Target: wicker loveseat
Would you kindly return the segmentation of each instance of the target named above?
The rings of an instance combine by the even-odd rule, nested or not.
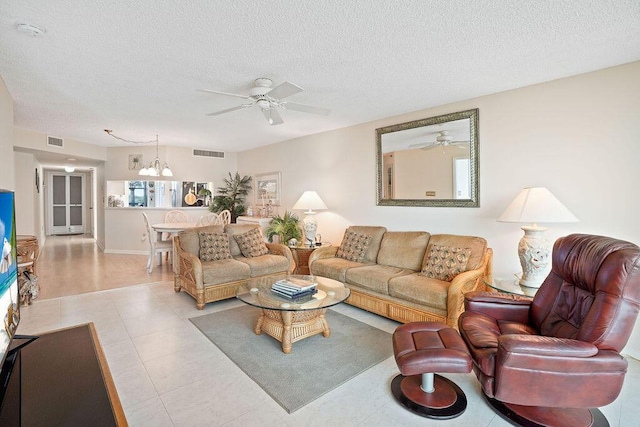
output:
[[[174,281],[174,289],[177,293],[183,290],[196,299],[197,309],[203,309],[206,303],[234,297],[238,287],[246,283],[253,278],[269,275],[280,275],[284,277],[293,271],[295,264],[290,249],[283,244],[263,243],[259,227],[254,224],[227,224],[199,227],[187,230],[174,238],[177,265]],[[201,251],[201,237],[200,233],[205,233],[215,238],[216,247],[220,246],[220,241],[228,241],[228,250],[230,257],[222,259],[204,261]],[[253,229],[257,229],[260,241],[266,246],[268,253],[257,256],[244,256],[235,236],[245,235]]]
[[[490,282],[492,278],[492,249],[487,247],[486,239],[478,237],[442,234],[434,235],[424,231],[387,231],[385,227],[373,226],[350,226],[340,246],[318,248],[310,255],[309,264],[311,273],[343,282],[352,291],[347,303],[403,323],[418,321],[439,321],[457,329],[457,319],[464,309],[464,293],[477,290],[485,290],[483,279]],[[459,266],[443,267],[449,260],[457,257],[461,259]],[[360,241],[349,246],[348,236],[359,236]]]

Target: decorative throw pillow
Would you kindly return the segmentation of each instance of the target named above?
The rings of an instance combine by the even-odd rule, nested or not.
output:
[[[230,253],[229,244],[229,238],[227,233],[216,233],[198,232],[200,245],[200,259],[203,261],[214,261],[232,258]]]
[[[369,244],[371,240],[372,236],[367,234],[357,233],[353,231],[347,230],[344,236],[340,246],[336,252],[336,256],[354,262],[361,262],[363,261]]]
[[[268,249],[264,242],[263,237],[259,228],[252,228],[251,230],[245,233],[237,235],[233,235],[243,255],[248,258],[264,255],[268,253]]]
[[[453,248],[448,246],[432,245],[429,251],[428,257],[424,267],[420,274],[427,277],[445,281],[450,281],[459,274],[465,271],[471,252],[471,248]]]

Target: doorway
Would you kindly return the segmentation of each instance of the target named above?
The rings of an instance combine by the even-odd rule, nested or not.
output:
[[[83,234],[85,231],[85,178],[84,174],[63,173],[51,172],[48,178],[48,223],[49,225],[48,234],[58,235],[63,234]]]

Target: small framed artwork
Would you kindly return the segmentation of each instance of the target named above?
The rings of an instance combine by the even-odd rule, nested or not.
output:
[[[35,168],[35,184],[37,192],[38,194],[40,189],[39,176],[39,172],[38,168]]]
[[[138,170],[142,168],[143,161],[142,158],[142,154],[130,154],[129,157],[129,170]]]
[[[274,206],[280,206],[281,200],[281,172],[269,172],[271,173],[255,174],[256,205],[265,205],[270,204]]]

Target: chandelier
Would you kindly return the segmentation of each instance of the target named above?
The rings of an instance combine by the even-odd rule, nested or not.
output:
[[[119,137],[112,134],[112,130],[105,129],[104,131],[111,136],[117,139],[125,142],[137,144],[140,143],[150,143],[155,142],[156,146],[156,156],[155,160],[150,163],[148,167],[143,166],[139,171],[139,175],[144,176],[151,176],[156,177],[161,175],[170,177],[173,176],[173,173],[169,167],[167,162],[164,162],[161,168],[161,163],[159,159],[159,140],[157,134],[155,140],[147,141],[137,141],[127,140]]]

